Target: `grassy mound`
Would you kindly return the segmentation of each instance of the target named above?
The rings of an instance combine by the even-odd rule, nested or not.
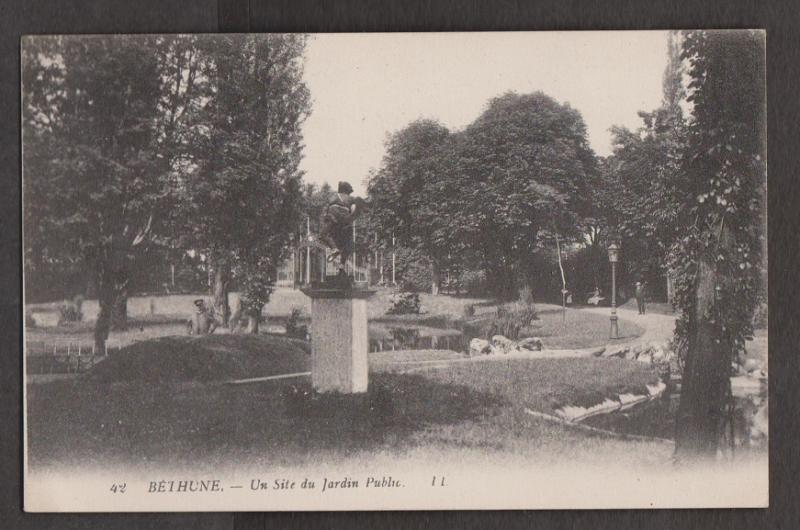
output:
[[[138,342],[110,355],[107,359],[95,366],[86,376],[93,381],[104,382],[146,381],[152,382],[167,381],[217,381],[284,374],[310,370],[310,345],[302,341],[267,335],[212,335],[201,337],[166,337]]]

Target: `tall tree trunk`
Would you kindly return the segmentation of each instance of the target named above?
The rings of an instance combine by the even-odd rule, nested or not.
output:
[[[716,286],[724,278],[718,278],[713,264],[703,259],[699,265],[696,292],[696,306],[692,319],[692,328],[689,335],[687,355],[682,378],[681,396],[677,418],[676,445],[676,458],[680,462],[702,459],[712,459],[716,457],[724,418],[726,398],[730,385],[730,371],[731,357],[725,346],[717,341],[718,329],[710,320],[709,311],[713,306]]]
[[[124,287],[115,294],[115,298],[111,315],[111,329],[117,331],[123,331],[128,329],[128,312],[127,307],[128,295],[127,288]]]
[[[252,334],[258,334],[261,317],[261,308],[258,310],[253,310],[248,312],[248,321],[247,328],[246,332]]]
[[[440,278],[440,265],[437,260],[432,260],[431,265],[431,273],[432,281],[431,290],[431,294],[435,296],[439,294]]]
[[[106,351],[106,344],[110,330],[115,301],[114,290],[112,285],[107,279],[101,278],[98,282],[98,300],[99,310],[94,330],[94,351],[96,355],[105,355]]]
[[[230,308],[228,299],[230,280],[230,269],[227,263],[222,260],[217,260],[214,265],[214,270],[212,286],[213,306],[215,316],[223,327],[227,327],[230,316]]]

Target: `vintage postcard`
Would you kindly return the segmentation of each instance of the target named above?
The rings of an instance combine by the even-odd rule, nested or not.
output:
[[[75,35],[32,36],[21,39],[24,285],[24,508],[31,512],[658,508],[768,506],[768,466],[765,32],[756,30],[338,34]]]

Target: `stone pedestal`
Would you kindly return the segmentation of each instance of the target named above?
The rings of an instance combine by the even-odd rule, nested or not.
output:
[[[301,290],[312,299],[311,320],[312,361],[312,386],[316,392],[362,393],[367,391],[368,383],[368,345],[367,300],[375,291],[351,288],[321,288],[314,287]]]

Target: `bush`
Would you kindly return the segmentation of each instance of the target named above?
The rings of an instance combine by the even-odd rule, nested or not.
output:
[[[83,296],[77,295],[70,301],[66,301],[61,304],[58,309],[60,322],[80,322],[83,317],[82,310]]]
[[[475,315],[475,305],[473,304],[469,304],[465,306],[464,305],[463,312],[465,317],[471,317]]]
[[[285,326],[286,334],[288,337],[306,340],[308,339],[308,330],[306,325],[301,325],[299,322],[302,314],[301,310],[297,308],[293,308],[290,315],[287,319]]]
[[[486,278],[485,272],[482,270],[464,270],[459,277],[460,289],[469,294],[482,294],[487,291]]]
[[[387,311],[387,315],[415,314],[419,314],[421,305],[418,293],[407,292],[405,293],[398,293],[392,297],[392,305]]]
[[[515,305],[503,306],[498,307],[496,313],[487,326],[485,335],[488,340],[495,335],[502,335],[513,340],[517,340],[520,336],[520,330],[530,326],[534,320],[539,320],[534,305],[513,304]]]

